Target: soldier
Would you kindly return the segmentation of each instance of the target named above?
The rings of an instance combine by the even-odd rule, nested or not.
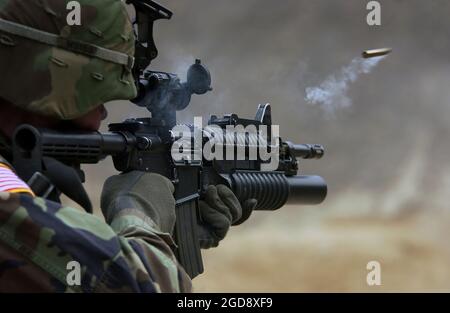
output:
[[[119,0],[81,0],[81,26],[68,26],[66,20],[68,0],[0,0],[0,144],[5,152],[0,158],[0,292],[191,292],[191,281],[172,253],[174,244],[171,236],[175,221],[174,187],[168,179],[157,174],[134,172],[113,176],[106,181],[101,198],[101,208],[107,223],[92,215],[35,196],[29,186],[17,176],[11,164],[10,139],[15,128],[24,122],[35,126],[57,129],[97,130],[107,114],[103,104],[111,100],[135,98],[136,92],[131,71],[131,62],[135,47],[133,30],[124,3]],[[241,218],[242,208],[230,189],[223,186],[209,186],[205,200],[200,204],[200,214],[208,226],[202,228],[201,246],[207,248],[216,246],[224,237],[232,223]],[[81,265],[81,285],[67,282],[67,266],[72,260]]]

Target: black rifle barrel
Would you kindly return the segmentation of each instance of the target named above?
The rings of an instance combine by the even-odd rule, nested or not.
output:
[[[298,158],[309,159],[319,159],[323,157],[324,155],[324,148],[322,145],[314,144],[295,144],[291,142],[286,142],[288,145],[291,152],[294,156]]]

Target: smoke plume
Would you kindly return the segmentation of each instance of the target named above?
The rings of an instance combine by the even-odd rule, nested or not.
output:
[[[333,116],[337,110],[350,107],[352,104],[352,100],[348,95],[348,91],[351,83],[355,82],[359,78],[361,74],[369,74],[385,56],[373,58],[368,59],[358,58],[353,59],[350,64],[341,69],[338,74],[333,74],[327,77],[319,86],[306,88],[306,96],[305,100],[309,103],[315,105],[319,105],[323,110],[327,116]]]
[[[417,0],[401,1],[380,0],[384,14],[381,27],[369,27],[366,23],[367,7],[359,0],[282,0],[253,0],[237,1],[240,5],[230,5],[232,1],[204,0],[177,1],[159,0],[175,12],[171,21],[161,20],[155,23],[155,40],[159,53],[149,69],[179,73],[184,81],[187,67],[198,57],[211,71],[214,90],[202,96],[193,96],[191,106],[177,113],[180,123],[193,123],[193,117],[235,113],[244,118],[252,118],[258,103],[272,103],[273,122],[280,125],[283,138],[298,143],[320,143],[326,147],[326,157],[320,161],[302,161],[300,167],[301,173],[323,175],[330,186],[329,196],[317,212],[327,213],[326,209],[336,206],[341,195],[349,195],[353,204],[343,204],[345,215],[352,211],[361,211],[361,204],[353,199],[365,194],[374,201],[374,209],[396,201],[385,200],[387,194],[398,194],[396,186],[403,186],[402,176],[412,170],[410,164],[421,166],[411,188],[423,202],[410,204],[402,200],[403,206],[448,208],[447,194],[450,189],[450,166],[448,160],[450,145],[443,144],[450,135],[450,64],[449,57],[450,1],[439,0],[421,1]],[[108,123],[117,122],[129,117],[148,117],[147,110],[124,101],[107,104],[109,114],[102,130],[106,131]],[[100,195],[104,180],[115,172],[110,159],[98,166],[87,167],[87,181],[91,183],[93,197]],[[387,46],[395,50],[387,59],[352,60],[361,50]],[[432,152],[423,161],[414,161],[423,141]],[[329,119],[323,111],[335,114],[335,118]]]

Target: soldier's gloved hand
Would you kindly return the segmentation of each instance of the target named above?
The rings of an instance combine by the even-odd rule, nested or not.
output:
[[[173,196],[174,187],[170,180],[158,174],[138,171],[134,171],[113,176],[107,179],[104,185],[101,197],[101,205],[102,211],[108,223],[116,216],[125,210],[138,210],[142,212],[154,222],[161,232],[172,234],[176,218],[175,213],[175,200]]]
[[[243,221],[249,217],[256,204],[256,199],[247,200],[244,204],[244,210],[239,201],[231,190],[224,185],[219,185],[215,186],[211,185],[206,189],[205,199],[199,201],[199,212],[202,223],[199,227],[199,239],[201,248],[206,249],[218,246],[219,242],[225,237],[231,225],[243,222]]]

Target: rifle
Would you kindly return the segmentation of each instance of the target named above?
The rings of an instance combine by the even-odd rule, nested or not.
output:
[[[286,204],[319,204],[325,199],[327,191],[326,183],[320,176],[298,176],[298,158],[319,159],[325,154],[322,145],[295,144],[276,138],[262,136],[260,130],[266,128],[271,133],[272,121],[270,104],[259,105],[255,119],[241,119],[235,113],[220,118],[211,116],[207,127],[201,128],[190,125],[177,125],[184,130],[177,132],[176,112],[187,108],[193,94],[201,95],[211,90],[211,76],[207,68],[198,60],[189,68],[185,83],[175,74],[145,70],[152,59],[156,57],[157,51],[151,36],[154,21],[172,16],[171,12],[152,1],[128,0],[136,6],[139,31],[136,52],[135,75],[139,93],[138,97],[132,101],[139,106],[147,108],[152,117],[126,119],[123,123],[109,124],[109,133],[91,132],[64,132],[38,128],[28,125],[20,125],[13,136],[13,164],[21,178],[26,180],[36,195],[58,202],[62,192],[91,213],[93,207],[83,186],[84,176],[81,165],[98,163],[108,156],[112,157],[116,169],[122,173],[135,170],[158,173],[170,179],[175,187],[176,212],[175,239],[178,247],[175,252],[180,263],[192,278],[203,272],[203,266],[197,230],[200,221],[198,213],[198,202],[203,196],[208,185],[224,184],[231,189],[242,204],[249,199],[257,199],[256,210],[276,210]],[[276,167],[266,171],[268,161],[260,156],[251,157],[253,148],[262,148],[277,154]],[[221,158],[218,147],[242,152],[240,158]],[[214,158],[206,158],[202,152],[212,145],[217,153]],[[229,130],[237,125],[255,130],[241,133]],[[218,129],[223,131],[223,136],[217,136]],[[251,212],[243,212],[248,217]]]

